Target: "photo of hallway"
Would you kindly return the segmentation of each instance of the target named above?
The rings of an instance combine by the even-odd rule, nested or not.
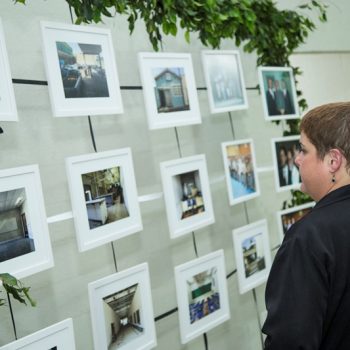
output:
[[[127,196],[124,190],[124,181],[121,167],[114,167],[107,169],[101,170],[94,172],[82,174],[82,182],[84,190],[87,211],[90,229],[91,229],[123,219],[129,216]]]
[[[127,288],[110,295],[103,298],[104,303],[103,304],[105,324],[106,325],[108,350],[121,349],[144,333],[144,326],[142,321],[141,306],[141,292],[139,287],[138,289],[138,283]]]
[[[19,188],[17,189],[8,191],[0,192],[0,262],[8,260],[33,252],[35,248],[30,222],[25,188]]]

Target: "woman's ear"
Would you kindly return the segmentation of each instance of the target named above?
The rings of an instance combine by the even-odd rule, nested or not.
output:
[[[340,150],[338,149],[332,149],[328,152],[327,157],[328,155],[328,165],[330,169],[330,172],[333,173],[337,171],[341,166],[343,162],[343,156]]]

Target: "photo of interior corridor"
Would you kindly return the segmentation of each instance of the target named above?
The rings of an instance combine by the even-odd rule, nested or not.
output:
[[[124,345],[128,344],[138,337],[143,334],[144,328],[142,320],[141,306],[141,295],[140,288],[138,288],[138,283],[127,288],[110,295],[103,298],[104,303],[104,314],[107,334],[109,335],[107,339],[108,345],[108,350],[120,349]]]

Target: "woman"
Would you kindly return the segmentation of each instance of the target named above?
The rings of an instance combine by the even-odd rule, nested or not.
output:
[[[328,104],[316,108],[307,113],[301,121],[300,151],[295,161],[299,169],[302,183],[301,190],[309,195],[317,202],[313,210],[297,222],[286,232],[284,240],[275,258],[266,287],[266,296],[267,318],[262,330],[267,336],[265,343],[265,350],[350,350],[350,177],[349,173],[350,163],[350,102]]]

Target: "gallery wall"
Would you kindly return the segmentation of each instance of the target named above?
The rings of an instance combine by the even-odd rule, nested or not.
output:
[[[198,125],[149,131],[142,90],[129,88],[142,85],[136,54],[153,51],[141,22],[136,26],[134,34],[130,37],[125,18],[118,16],[99,26],[111,29],[124,109],[124,113],[119,115],[92,116],[91,120],[97,151],[105,151],[127,147],[131,147],[143,226],[143,230],[114,242],[117,270],[121,271],[144,262],[149,263],[154,316],[160,316],[176,307],[174,267],[196,258],[194,240],[200,257],[220,249],[224,249],[227,274],[233,272],[236,267],[231,230],[265,218],[268,223],[270,245],[273,255],[279,242],[276,212],[281,209],[283,201],[290,198],[290,192],[276,192],[270,138],[281,137],[285,126],[284,121],[278,125],[264,121],[261,97],[257,91],[258,78],[254,55],[241,54],[249,108],[245,110],[214,115],[210,113],[206,89],[197,89],[202,123]],[[0,169],[35,164],[39,166],[55,266],[51,268],[23,279],[25,284],[31,286],[31,294],[38,304],[35,308],[25,307],[14,302],[12,306],[18,337],[22,337],[67,318],[73,318],[77,349],[93,349],[93,344],[87,284],[116,272],[111,243],[83,252],[78,251],[65,165],[65,158],[94,152],[87,117],[53,118],[47,85],[14,83],[19,122],[0,122],[4,132],[0,137]],[[206,154],[210,187],[216,223],[194,232],[194,237],[190,234],[174,239],[170,239],[164,202],[159,163],[196,154]],[[42,39],[40,28],[40,20],[72,23],[68,6],[64,1],[49,2],[42,0],[14,6],[10,0],[1,2],[0,10],[13,79],[47,81],[44,65]],[[239,293],[236,273],[227,279],[231,319],[208,332],[207,336],[210,347],[223,350],[232,348],[232,342],[239,349],[250,350],[262,348],[258,317],[264,314],[264,284],[244,294]],[[348,73],[349,53],[307,54],[300,52],[292,57],[292,62],[304,70],[300,85],[310,106],[333,100],[345,100],[349,89],[344,80]],[[234,206],[229,205],[221,151],[221,142],[247,138],[254,139],[261,196]],[[174,312],[156,322],[157,349],[205,349],[203,337],[199,337],[182,346],[180,341],[178,313]],[[197,87],[205,88],[200,51],[205,49],[193,35],[189,46],[180,34],[175,38],[164,38],[163,52],[191,53]],[[2,306],[0,310],[0,346],[14,340],[10,311]],[[344,43],[333,39],[324,42],[325,47],[342,51],[347,50]],[[231,41],[225,41],[221,49],[236,49]],[[326,28],[338,28],[336,17]],[[332,7],[332,17],[338,13]],[[343,0],[338,6],[346,6]]]

